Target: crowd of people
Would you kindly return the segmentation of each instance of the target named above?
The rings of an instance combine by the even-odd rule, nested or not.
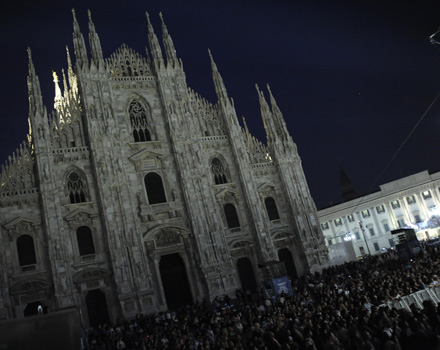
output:
[[[424,300],[422,309],[413,303],[409,310],[405,308],[397,309],[382,305],[388,301],[394,300],[422,289],[436,287],[438,280],[437,274],[440,266],[440,247],[425,247],[421,256],[404,262],[393,252],[328,268],[319,273],[311,274],[292,280],[293,294],[269,298],[260,290],[253,293],[244,293],[238,289],[233,299],[226,295],[211,302],[205,301],[176,310],[150,315],[138,315],[135,319],[115,325],[105,325],[88,329],[88,345],[91,350],[136,349],[246,350],[262,349],[339,350],[391,350],[396,349],[409,350],[416,349],[423,350],[440,349],[440,307],[431,300]]]

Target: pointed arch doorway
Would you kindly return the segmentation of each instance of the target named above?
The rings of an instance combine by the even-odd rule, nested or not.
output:
[[[244,291],[249,290],[254,290],[257,286],[257,284],[254,272],[251,261],[246,257],[244,257],[237,260],[237,268],[241,284],[241,286]]]
[[[86,302],[90,326],[95,326],[102,325],[106,323],[109,324],[110,322],[107,304],[106,297],[104,293],[99,289],[93,289],[95,290],[90,290],[87,294],[86,298]]]
[[[176,309],[193,303],[189,282],[187,276],[185,264],[182,258],[177,252],[173,254],[163,255],[160,260],[159,267],[162,283],[168,309]]]
[[[298,278],[298,277],[295,265],[291,251],[287,248],[283,248],[278,251],[278,256],[279,260],[283,262],[285,266],[287,274],[292,280]]]

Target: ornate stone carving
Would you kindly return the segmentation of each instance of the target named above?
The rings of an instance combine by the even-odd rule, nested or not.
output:
[[[172,231],[162,231],[155,235],[155,243],[157,248],[162,248],[167,246],[179,244],[181,242],[180,237],[180,235]]]
[[[236,203],[237,200],[239,195],[238,196],[238,192],[235,191],[228,188],[225,188],[220,191],[216,193],[216,199],[223,203]]]
[[[73,282],[77,284],[87,282],[93,280],[103,280],[107,277],[110,276],[110,272],[108,270],[95,268],[88,268],[76,273],[73,277]]]
[[[78,208],[67,214],[64,218],[69,224],[69,226],[75,228],[75,227],[87,224],[92,225],[93,223],[93,218],[97,217],[96,213],[88,209],[82,208]],[[80,203],[74,206],[82,205],[80,206],[87,205],[89,204],[82,204]]]
[[[39,225],[41,225],[40,224],[33,220],[28,219],[21,217],[17,217],[19,218],[14,219],[4,226],[8,233],[8,235],[10,240],[14,240],[17,235],[26,234],[27,234],[35,232],[35,227]]]
[[[110,71],[110,76],[115,77],[127,77],[146,76],[151,75],[150,69],[147,62],[145,58],[135,51],[127,46],[126,44],[122,44],[122,46],[115,51],[110,57],[110,58],[106,60],[107,66]]]
[[[134,163],[136,170],[139,171],[143,169],[148,169],[157,168],[160,164],[160,158],[163,157],[163,154],[156,152],[150,151],[146,149],[141,149],[141,150],[129,157],[129,160]]]
[[[92,281],[88,281],[87,280],[86,285],[88,289],[93,289],[99,287],[100,283],[99,284],[99,280],[90,280]]]
[[[24,141],[20,146],[8,159],[8,161],[1,165],[0,180],[0,192],[13,192],[10,194],[20,194],[20,192],[16,193],[14,191],[21,190],[30,189],[35,186],[35,182],[33,170],[34,164],[33,158],[30,151],[29,141]]]
[[[263,198],[270,197],[275,197],[276,195],[275,187],[274,186],[267,183],[265,183],[258,187],[258,192],[259,192],[261,197]]]
[[[27,293],[23,295],[19,298],[23,304],[26,303],[32,302],[33,301],[37,301],[44,298],[44,292],[39,291],[41,292],[33,292]]]
[[[39,293],[38,292],[42,290],[45,290],[51,287],[51,284],[46,281],[42,280],[26,280],[17,283],[10,288],[9,292],[11,295],[24,294],[29,294],[35,292]]]

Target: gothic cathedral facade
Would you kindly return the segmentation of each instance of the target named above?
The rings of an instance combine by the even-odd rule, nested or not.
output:
[[[209,52],[218,102],[212,104],[187,86],[185,74],[162,16],[162,44],[158,39],[147,15],[149,49],[144,57],[124,44],[108,58],[104,58],[99,39],[89,13],[90,56],[73,11],[74,65],[67,49],[67,70],[59,78],[54,72],[55,94],[54,109],[49,113],[43,103],[39,81],[29,49],[29,132],[26,139],[1,167],[0,208],[0,319],[20,318],[34,313],[39,305],[50,312],[69,307],[79,307],[88,325],[176,307],[225,294],[233,294],[237,288],[253,289],[267,278],[262,267],[274,261],[283,262],[288,275],[293,278],[327,262],[327,251],[297,150],[270,89],[265,93],[257,88],[267,139],[267,146],[251,135],[246,125],[240,126],[235,110],[213,58]]]

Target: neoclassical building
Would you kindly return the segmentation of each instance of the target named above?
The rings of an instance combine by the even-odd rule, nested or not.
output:
[[[0,208],[0,319],[17,318],[35,314],[39,305],[49,312],[70,307],[79,307],[87,325],[179,306],[225,294],[233,294],[237,288],[251,289],[268,278],[263,267],[275,261],[282,261],[291,279],[327,262],[327,249],[297,150],[270,89],[264,92],[257,88],[267,139],[267,146],[251,135],[246,126],[240,126],[233,104],[211,54],[212,75],[218,100],[214,105],[188,87],[182,65],[162,18],[162,40],[160,44],[147,14],[149,50],[144,56],[124,44],[106,59],[89,12],[89,53],[73,11],[73,34],[74,64],[67,48],[67,66],[58,77],[54,72],[55,96],[53,110],[49,112],[43,104],[39,81],[29,49],[29,132],[26,139],[1,167]]]
[[[440,172],[432,173],[424,171],[381,185],[380,190],[373,193],[348,200],[344,202],[318,211],[319,220],[328,245],[331,251],[333,244],[351,240],[355,253],[358,257],[367,254],[380,254],[384,249],[388,249],[396,244],[396,237],[392,235],[391,231],[400,228],[411,228],[415,230],[419,240],[438,237],[440,229]]]

